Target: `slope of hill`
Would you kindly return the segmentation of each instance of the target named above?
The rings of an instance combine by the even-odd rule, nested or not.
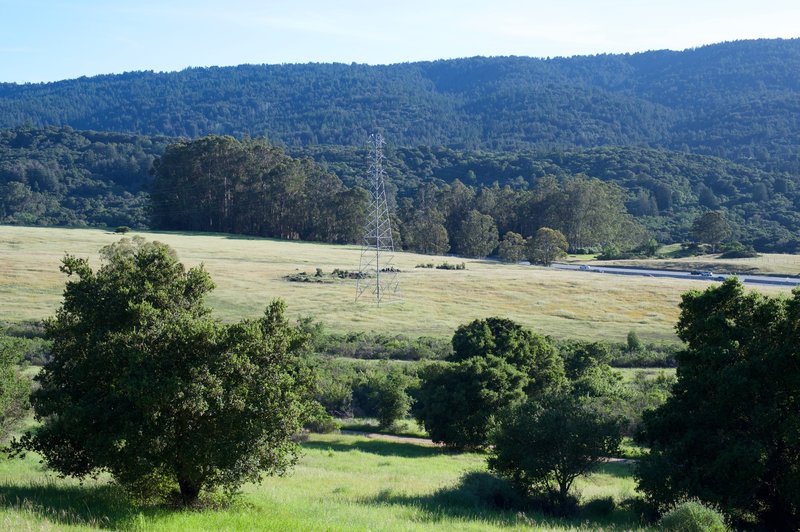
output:
[[[553,151],[515,151],[511,152],[456,150],[440,147],[391,148],[387,153],[387,173],[399,196],[413,195],[422,182],[449,183],[456,179],[476,188],[509,185],[516,189],[535,188],[543,177],[552,176],[561,179],[573,175],[582,174],[616,184],[626,191],[628,211],[644,223],[660,242],[675,242],[690,239],[688,232],[694,218],[705,209],[722,209],[739,229],[735,238],[764,250],[795,252],[800,246],[797,235],[800,230],[800,175],[765,171],[719,158],[659,149],[635,147],[602,147]],[[367,175],[367,155],[364,147],[313,146],[289,151],[297,156],[308,156],[336,174],[348,185],[364,185],[363,176]]]
[[[271,65],[189,69],[172,73],[137,72],[39,84],[0,84],[0,126],[67,125],[77,128],[146,134],[196,137],[210,133],[261,136],[292,146],[317,144],[362,145],[368,132],[380,128],[396,145],[441,145],[459,148],[510,149],[547,149],[615,145],[660,147],[723,157],[769,170],[800,171],[800,39],[741,41],[676,52],[659,51],[634,54],[545,59],[517,57],[475,58],[382,66],[331,64]]]
[[[441,187],[458,179],[476,191],[474,208],[490,213],[482,203],[480,189],[509,186],[516,205],[526,202],[525,190],[535,189],[547,175],[561,180],[578,173],[620,185],[625,192],[627,210],[645,224],[661,243],[686,240],[693,218],[704,209],[722,209],[739,228],[737,238],[762,250],[795,251],[800,245],[800,176],[759,170],[716,158],[658,149],[610,147],[541,152],[529,151],[501,152],[458,150],[440,147],[388,148],[385,154],[390,191],[399,205],[404,197],[412,199],[419,210],[419,189],[431,185]],[[152,179],[149,173],[153,160],[163,155],[165,146],[175,139],[124,134],[88,132],[54,127],[39,129],[25,127],[0,131],[0,223],[38,225],[149,226],[149,191]],[[345,190],[362,184],[367,171],[367,155],[364,147],[313,146],[289,149],[290,156],[313,158],[320,176],[327,170],[342,180]],[[524,212],[506,212],[506,216],[525,216]]]
[[[0,131],[0,223],[36,225],[105,226],[127,225],[137,227],[146,226],[148,221],[146,210],[148,198],[147,190],[150,180],[149,171],[155,158],[162,154],[169,140],[162,137],[148,137],[117,133],[91,132],[77,132],[68,127],[60,128],[51,127],[42,129],[24,128]]]

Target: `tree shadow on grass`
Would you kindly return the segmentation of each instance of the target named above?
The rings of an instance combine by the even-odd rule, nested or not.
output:
[[[523,499],[514,491],[509,483],[487,472],[474,471],[465,474],[455,486],[443,488],[429,495],[411,495],[394,492],[390,489],[383,490],[375,496],[361,500],[366,504],[407,506],[419,509],[422,520],[432,523],[440,523],[444,521],[461,520],[473,523],[483,523],[504,527],[520,526],[534,528],[586,527],[609,530],[637,528],[639,522],[633,513],[620,509],[611,514],[597,517],[587,515],[582,509],[575,516],[563,518],[544,513],[528,499]]]
[[[457,485],[441,489],[429,495],[410,495],[394,492],[390,489],[383,490],[377,495],[363,500],[365,504],[410,506],[419,510],[421,519],[430,523],[440,523],[444,521],[461,520],[473,523],[485,523],[497,526],[535,526],[564,525],[566,521],[553,519],[540,514],[528,511],[524,503],[505,482],[486,472],[470,472],[463,476]]]
[[[361,440],[359,441],[306,442],[302,444],[304,448],[308,449],[323,450],[329,450],[341,452],[359,451],[374,454],[381,456],[392,456],[408,458],[419,458],[449,454],[447,450],[441,447],[411,443],[386,440]]]
[[[154,507],[140,507],[128,500],[118,487],[113,485],[90,486],[84,485],[61,485],[52,481],[39,484],[33,482],[27,485],[14,485],[0,484],[0,507],[21,514],[22,520],[27,515],[37,519],[44,519],[55,524],[108,529],[128,528],[142,514],[152,515],[160,510]]]

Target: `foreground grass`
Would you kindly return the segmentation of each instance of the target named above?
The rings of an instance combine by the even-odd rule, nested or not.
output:
[[[335,268],[357,270],[361,251],[356,246],[341,246],[208,234],[141,233],[145,238],[161,240],[176,249],[182,261],[189,266],[204,264],[218,286],[208,301],[222,319],[233,320],[260,315],[271,298],[285,297],[293,314],[313,317],[335,331],[372,331],[413,336],[428,335],[448,338],[457,326],[477,318],[498,315],[510,318],[543,333],[560,338],[623,341],[631,329],[645,340],[675,341],[673,329],[678,313],[677,304],[683,291],[705,287],[702,281],[636,277],[592,276],[535,267],[503,264],[491,261],[466,260],[467,271],[454,271],[413,268],[420,263],[454,261],[454,257],[436,257],[398,252],[395,263],[402,270],[401,287],[404,303],[382,307],[377,313],[374,304],[354,303],[355,288],[352,281],[323,284],[286,282],[283,276],[301,271],[313,273],[318,266],[328,273]],[[99,267],[98,248],[120,240],[120,235],[92,229],[39,228],[0,226],[0,321],[38,320],[53,314],[59,303],[66,278],[57,270],[64,253],[90,258],[92,266]],[[765,292],[789,292],[781,288],[766,288]]]
[[[232,507],[220,510],[182,511],[161,507],[135,505],[127,501],[114,486],[103,480],[88,481],[82,486],[73,481],[60,479],[40,468],[34,457],[0,462],[0,530],[88,530],[95,529],[156,530],[466,530],[532,529],[559,530],[582,529],[631,529],[639,526],[632,514],[619,510],[602,519],[582,518],[559,520],[536,514],[492,509],[480,502],[471,488],[459,483],[464,473],[485,471],[484,456],[476,454],[450,454],[436,447],[342,435],[314,435],[304,446],[304,456],[288,477],[267,479],[260,485],[247,485],[242,496]],[[620,501],[635,495],[630,464],[610,463],[577,486],[585,500],[611,496]]]

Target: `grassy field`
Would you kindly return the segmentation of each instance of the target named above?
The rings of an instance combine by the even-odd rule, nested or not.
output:
[[[649,378],[655,378],[661,375],[668,376],[673,376],[677,373],[675,368],[615,368],[616,371],[620,373],[625,381],[633,381],[637,374],[642,374]]]
[[[466,271],[414,269],[418,263],[462,262],[452,257],[439,257],[397,252],[395,263],[401,270],[401,289],[404,303],[376,309],[374,304],[354,303],[355,288],[353,280],[327,284],[287,282],[283,276],[303,271],[313,273],[318,267],[328,274],[335,268],[357,270],[360,253],[358,247],[203,234],[140,233],[144,238],[162,241],[176,249],[182,261],[189,266],[204,264],[218,286],[209,300],[218,316],[229,321],[260,315],[270,298],[285,297],[292,315],[313,316],[331,329],[341,331],[372,331],[449,337],[457,326],[477,318],[500,314],[555,337],[624,341],[627,332],[635,330],[643,339],[673,341],[680,293],[706,286],[703,281],[586,275],[529,266],[510,265],[480,260],[466,260]],[[95,268],[99,266],[97,251],[103,246],[118,241],[121,236],[101,230],[0,226],[0,321],[38,320],[52,314],[59,304],[65,278],[57,269],[65,253],[88,257]],[[766,288],[767,293],[788,293],[788,289]]]
[[[429,438],[428,434],[422,426],[418,422],[413,419],[405,419],[397,421],[391,428],[381,429],[377,419],[371,418],[353,418],[339,420],[343,431],[350,431],[374,433],[379,433],[404,437],[421,438]]]
[[[477,454],[450,454],[437,447],[343,435],[314,435],[304,445],[304,454],[295,469],[287,477],[266,479],[261,485],[247,485],[239,501],[231,508],[196,511],[179,511],[157,506],[139,506],[124,499],[115,487],[102,479],[83,483],[60,479],[42,470],[33,455],[21,460],[3,460],[0,464],[0,530],[83,530],[99,528],[129,530],[502,530],[529,529],[560,530],[633,529],[639,525],[632,513],[619,509],[603,519],[584,515],[571,520],[558,520],[537,514],[497,510],[486,506],[477,498],[472,487],[461,482],[464,473],[485,472],[485,458]],[[585,502],[600,497],[612,497],[619,502],[635,495],[630,463],[610,463],[577,486]]]

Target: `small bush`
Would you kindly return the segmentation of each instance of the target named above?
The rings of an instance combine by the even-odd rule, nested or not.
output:
[[[752,246],[746,246],[740,242],[734,241],[722,245],[720,251],[722,252],[718,258],[723,259],[748,259],[760,256]]]
[[[521,510],[527,508],[527,503],[514,489],[510,482],[486,472],[475,471],[464,474],[456,488],[445,488],[439,491],[436,495],[443,505],[477,508],[485,507],[502,510]]]
[[[643,345],[636,332],[634,331],[630,331],[627,336],[627,348],[629,352],[638,352],[642,349]]]
[[[303,428],[311,432],[318,433],[329,433],[338,431],[340,428],[340,423],[329,414],[326,411],[321,405],[317,404],[309,414]]]
[[[332,271],[331,276],[341,279],[362,279],[367,278],[373,276],[366,272],[343,270],[337,268]]]
[[[569,494],[562,498],[554,490],[540,493],[534,493],[529,496],[527,503],[530,509],[555,517],[568,518],[578,515],[579,511],[579,499],[576,495]]]
[[[728,530],[723,515],[713,507],[703,504],[700,500],[692,499],[674,505],[670,510],[665,513],[658,523],[660,528],[665,531],[688,532],[723,532]]]
[[[749,258],[753,258],[761,256],[754,250],[741,249],[743,250],[735,250],[727,251],[719,255],[719,259],[726,259]]]
[[[639,522],[646,524],[654,523],[658,518],[657,506],[641,497],[636,497],[623,500],[618,506],[623,510],[628,511],[638,518]]]
[[[435,267],[436,269],[447,270],[466,270],[465,263],[463,262],[459,264],[452,264],[445,262]]]
[[[394,426],[396,422],[407,416],[413,403],[407,391],[411,383],[411,379],[399,370],[393,369],[387,375],[373,376],[369,384],[373,391],[371,400],[375,407],[380,429],[388,429]]]
[[[464,262],[457,264],[451,264],[447,262],[443,262],[443,263],[436,265],[433,263],[421,263],[416,265],[415,268],[435,269],[446,270],[465,270],[466,266]]]
[[[118,226],[115,230],[114,232],[120,234],[125,234],[131,231],[130,227],[126,226]]]
[[[284,276],[284,279],[290,282],[322,283],[332,283],[333,279],[328,277],[324,277],[320,275],[310,275],[305,272],[299,272],[301,273],[291,274]]]
[[[154,472],[139,478],[123,483],[118,483],[121,490],[131,499],[137,503],[146,505],[150,504],[154,504],[165,500],[169,500],[178,489],[177,484],[165,474],[158,472]]]
[[[340,422],[329,415],[327,416],[321,416],[313,419],[306,422],[305,427],[308,431],[319,434],[325,434],[337,432],[340,430]]]
[[[601,518],[609,516],[616,509],[616,504],[613,498],[609,496],[589,501],[580,507],[580,513],[583,517],[592,518]]]

